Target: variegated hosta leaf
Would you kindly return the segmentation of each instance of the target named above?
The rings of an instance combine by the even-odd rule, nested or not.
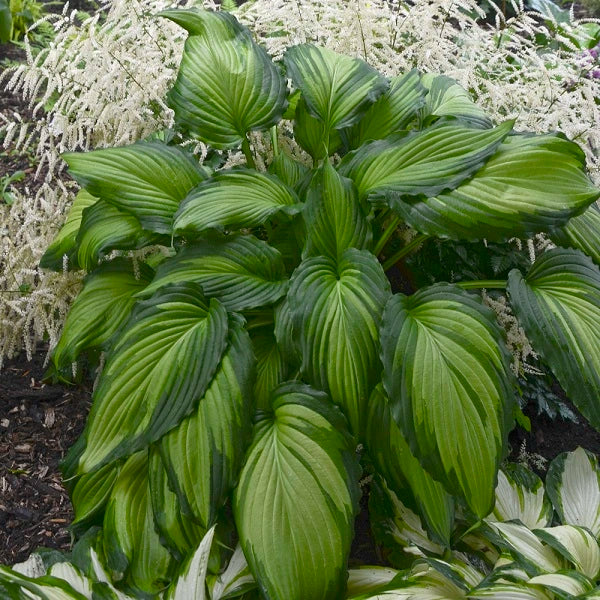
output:
[[[400,572],[392,568],[379,566],[359,566],[359,567],[348,570],[347,597],[351,598],[374,591],[389,584]]]
[[[454,501],[441,484],[433,479],[424,469],[414,456],[396,423],[391,417],[389,402],[380,383],[374,390],[369,398],[367,422],[365,432],[365,444],[379,474],[384,476],[389,487],[406,503],[420,514],[434,540],[445,547],[450,547],[450,538],[453,529],[454,511]]]
[[[256,380],[254,386],[254,396],[257,410],[270,410],[270,401],[273,390],[287,378],[289,369],[283,354],[276,341],[272,326],[265,326],[251,332],[253,350],[256,358]]]
[[[257,587],[256,581],[250,572],[249,567],[239,543],[238,543],[225,571],[216,578],[211,588],[211,592],[210,596],[211,600],[227,600],[230,598],[238,597],[244,593]]]
[[[365,249],[371,242],[372,231],[364,210],[358,199],[357,191],[352,181],[339,175],[327,160],[313,178],[307,192],[306,205],[303,214],[307,231],[307,239],[303,256],[325,256],[338,261],[347,248]]]
[[[14,571],[7,567],[0,565],[0,586],[4,587],[10,595],[8,599],[23,600],[31,598],[46,600],[88,600],[88,597],[77,591],[68,583],[62,579],[50,576],[46,576],[39,578],[31,578]]]
[[[200,240],[183,248],[177,255],[161,263],[157,270],[156,277],[140,295],[146,297],[154,293],[166,284],[193,282],[200,285],[205,295],[216,298],[230,311],[239,311],[271,304],[280,299],[287,292],[288,282],[281,254],[277,250],[251,235],[234,235],[218,239]]]
[[[367,400],[379,370],[378,349],[378,330],[382,311],[389,294],[389,283],[379,262],[370,252],[348,249],[342,255],[338,262],[324,256],[305,259],[293,274],[288,299],[302,359],[301,371],[312,385],[328,392],[335,403],[341,405],[350,422],[353,433],[359,435],[364,424]]]
[[[388,87],[386,79],[364,61],[341,55],[328,49],[308,44],[301,44],[290,48],[285,52],[284,60],[288,74],[296,88],[300,89],[309,111],[312,115],[325,123],[328,129],[338,129],[350,126],[357,122],[368,108]]]
[[[286,82],[264,49],[253,41],[249,31],[228,13],[202,10],[169,10],[159,13],[186,29],[190,34],[186,41],[177,79],[168,96],[170,106],[174,109],[176,124],[181,128],[194,134],[207,144],[219,149],[231,148],[241,144],[250,130],[266,129],[279,121],[286,107]]]
[[[234,515],[244,553],[265,597],[292,600],[315,600],[340,597],[346,585],[346,563],[350,548],[358,499],[358,469],[352,440],[348,434],[345,420],[337,407],[333,406],[325,394],[297,382],[283,384],[274,392],[272,402],[273,414],[263,413],[256,426],[253,444],[249,451],[233,501]]]
[[[303,149],[313,158],[314,164],[320,160],[334,154],[342,145],[342,139],[337,129],[330,129],[324,121],[312,115],[306,105],[303,96],[298,103],[294,117],[294,139],[302,149]]]
[[[576,250],[557,248],[541,255],[524,278],[518,270],[511,271],[508,280],[508,291],[513,309],[527,335],[538,353],[550,368],[569,397],[579,410],[594,427],[600,428],[600,271],[590,258]]]
[[[69,368],[82,352],[89,349],[102,347],[109,338],[122,327],[129,317],[136,302],[135,294],[144,289],[152,278],[154,272],[144,264],[140,265],[138,277],[136,277],[131,261],[121,258],[103,264],[85,278],[83,288],[73,303],[67,316],[60,340],[52,353],[52,361],[58,370]]]
[[[144,450],[131,455],[124,464],[112,491],[104,517],[103,534],[104,549],[108,568],[117,573],[123,573],[128,586],[143,593],[156,594],[163,588],[170,578],[170,570],[173,558],[168,551],[160,542],[158,534],[155,530],[148,478],[148,452]]]
[[[92,598],[93,590],[92,591],[93,582],[82,574],[82,571],[70,563],[66,562],[59,562],[52,565],[48,570],[48,575],[67,582],[73,589],[82,594],[87,598]]]
[[[471,128],[459,123],[444,123],[422,131],[394,135],[387,139],[369,143],[346,155],[339,166],[339,173],[354,180],[361,198],[369,196],[392,198],[423,196],[435,196],[445,190],[454,188],[473,175],[497,149],[500,144],[512,129],[513,123],[509,121],[494,129],[484,130]]]
[[[536,587],[524,583],[522,584],[497,584],[490,586],[483,586],[472,591],[467,597],[473,600],[486,600],[490,599],[495,600],[553,600],[554,596]]]
[[[513,394],[508,354],[500,331],[493,316],[477,297],[448,284],[438,284],[419,291],[411,297],[396,295],[391,298],[384,312],[381,333],[382,356],[384,368],[383,383],[389,398],[393,417],[406,438],[413,453],[434,477],[443,482],[451,493],[462,496],[471,510],[481,518],[489,513],[493,506],[497,470],[505,445],[512,405]]]
[[[492,513],[486,517],[486,521],[505,521],[518,520],[531,529],[548,526],[551,522],[553,517],[553,508],[545,493],[544,486],[541,480],[537,475],[521,465],[512,464],[498,472],[498,481],[495,492],[496,501]]]
[[[400,195],[388,196],[388,203],[407,223],[424,234],[454,239],[478,240],[485,237],[490,240],[505,240],[514,236],[523,237],[563,225],[570,218],[579,213],[600,195],[600,191],[584,171],[585,156],[576,144],[556,135],[538,136],[511,136],[506,139],[491,158],[472,177],[454,189],[438,193],[435,197],[405,198]]]
[[[207,528],[214,524],[217,514],[237,480],[251,432],[253,367],[254,360],[249,337],[238,320],[234,320],[231,325],[230,344],[222,359],[219,369],[195,412],[162,438],[160,445],[161,456],[166,467],[172,489],[176,491],[184,513]]]
[[[592,204],[585,212],[578,216],[571,218],[563,228],[550,233],[551,240],[561,246],[579,249],[592,258],[596,264],[600,265],[600,209],[598,204]]]
[[[474,102],[466,90],[459,85],[456,81],[446,76],[427,73],[421,76],[421,83],[428,92],[425,98],[425,106],[421,114],[422,120],[429,121],[437,117],[455,117],[476,128],[492,128],[492,122],[483,109]]]
[[[217,174],[194,189],[182,203],[175,217],[174,230],[177,235],[195,236],[209,229],[235,229],[255,227],[264,223],[276,214],[291,215],[295,214],[302,208],[294,191],[272,175],[244,169],[237,169]]]
[[[506,548],[516,560],[520,562],[525,569],[535,574],[544,573],[551,573],[560,570],[565,566],[562,558],[549,546],[542,543],[530,529],[523,525],[515,522],[493,522],[489,525],[499,534]]]
[[[563,525],[559,526],[537,529],[534,532],[539,538],[553,548],[573,565],[575,569],[591,579],[595,580],[600,573],[600,549],[596,540],[586,529],[570,525]]]
[[[203,297],[201,288],[194,284],[175,284],[161,288],[151,299],[139,303],[108,356],[101,380],[93,396],[93,406],[84,432],[85,448],[78,462],[78,473],[82,474],[95,469],[112,460],[129,454],[157,440],[176,425],[193,410],[211,383],[227,345],[228,319],[226,309],[214,298],[209,303]]]
[[[593,586],[593,582],[589,579],[580,573],[575,571],[567,571],[567,572],[544,574],[533,577],[527,582],[531,586],[540,586],[546,589],[551,593],[555,593],[559,597],[568,597],[566,598],[578,597],[592,590]],[[585,598],[589,598],[586,594]]]
[[[389,89],[375,101],[367,111],[362,119],[349,130],[343,133],[349,138],[349,144],[352,149],[356,148],[368,141],[383,139],[395,133],[405,130],[414,119],[425,104],[426,89],[421,85],[419,73],[415,68],[404,75],[392,78]]]
[[[574,451],[561,454],[554,459],[550,465],[546,479],[546,489],[559,516],[563,523],[588,528],[598,538],[600,534],[600,470],[596,456],[580,447]]]
[[[70,266],[76,254],[77,245],[76,240],[81,222],[83,210],[97,202],[97,199],[85,190],[80,190],[75,198],[66,218],[65,222],[50,246],[49,246],[40,260],[40,267],[62,272],[64,265],[64,256],[66,255]]]
[[[78,183],[93,195],[112,204],[117,208],[136,217],[144,229],[158,233],[171,234],[173,217],[180,203],[194,187],[207,177],[205,171],[194,162],[190,155],[177,147],[169,146],[160,142],[139,142],[129,146],[94,150],[86,153],[69,153],[61,155],[69,167],[69,173],[76,179]]]

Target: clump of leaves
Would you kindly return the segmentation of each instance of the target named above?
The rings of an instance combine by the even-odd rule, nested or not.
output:
[[[178,77],[167,99],[175,112],[177,137],[198,139],[211,149],[211,156],[240,147],[248,164],[218,171],[200,164],[178,145],[158,140],[64,156],[73,177],[83,186],[64,227],[42,260],[42,266],[61,269],[65,261],[90,271],[52,357],[55,372],[64,378],[81,355],[103,349],[107,357],[85,431],[63,466],[72,491],[77,536],[96,523],[102,527],[94,548],[121,590],[143,597],[160,594],[215,523],[219,523],[213,561],[217,564],[236,538],[263,598],[292,599],[340,598],[346,587],[348,557],[359,496],[359,441],[389,488],[411,501],[436,544],[449,549],[456,503],[472,524],[492,511],[498,470],[513,421],[516,384],[501,328],[472,288],[504,288],[526,333],[582,414],[595,426],[600,425],[600,271],[591,258],[575,248],[559,247],[541,255],[526,272],[514,267],[506,279],[432,283],[405,294],[393,292],[388,276],[427,237],[475,242],[484,238],[493,243],[550,231],[578,247],[579,218],[590,228],[587,209],[600,194],[586,174],[582,150],[560,135],[516,134],[511,121],[495,125],[450,78],[412,71],[389,80],[362,61],[307,44],[291,47],[278,66],[229,13],[179,10],[161,13],[189,31]],[[295,142],[313,159],[311,169],[277,147],[277,127],[283,116],[292,120]],[[272,130],[273,156],[266,172],[258,170],[248,133]],[[134,262],[112,252],[165,245],[169,254]],[[409,227],[420,235],[397,249],[396,230]]]

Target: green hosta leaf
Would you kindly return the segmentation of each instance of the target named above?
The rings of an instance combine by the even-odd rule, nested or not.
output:
[[[600,268],[579,251],[558,248],[540,255],[525,278],[517,269],[510,272],[508,282],[508,290],[512,306],[528,338],[532,341],[536,351],[548,365],[571,400],[594,427],[600,428],[600,308]]]
[[[177,79],[168,96],[170,106],[174,109],[176,122],[180,128],[187,130],[215,148],[223,149],[239,146],[245,138],[247,131],[268,128],[279,121],[286,107],[286,82],[264,49],[252,41],[251,34],[228,13],[199,10],[168,10],[159,14],[185,28],[190,34],[186,41]]]
[[[335,403],[341,405],[350,422],[353,433],[358,436],[362,429],[367,400],[379,371],[378,350],[378,329],[382,311],[389,294],[389,283],[379,262],[370,252],[348,249],[341,256],[339,263],[327,257],[315,257],[304,260],[293,275],[288,298],[302,359],[301,371],[312,385],[328,392]]]
[[[474,102],[466,91],[454,80],[446,76],[428,73],[421,76],[421,83],[428,92],[425,99],[425,105],[421,117],[426,122],[438,117],[456,117],[474,127],[483,128],[492,128],[492,122],[483,109]]]
[[[220,368],[194,413],[161,439],[160,446],[161,457],[166,466],[172,488],[176,491],[184,513],[207,528],[214,524],[217,514],[237,480],[247,445],[250,440],[252,409],[253,365],[254,361],[250,339],[236,318],[231,325],[230,344],[221,362]]]
[[[200,185],[185,199],[175,217],[174,230],[177,235],[198,235],[209,229],[235,229],[255,227],[264,223],[277,214],[290,215],[296,214],[302,208],[295,193],[274,176],[251,170],[237,169],[220,173]]]
[[[161,236],[144,231],[136,217],[132,215],[121,211],[114,206],[103,200],[99,200],[94,204],[84,210],[77,238],[76,264],[89,272],[98,265],[99,260],[111,250],[135,250],[151,244],[163,241],[170,243]]]
[[[340,176],[337,171],[327,162],[314,176],[307,192],[306,207],[303,214],[306,223],[307,239],[303,256],[326,256],[337,261],[348,248],[366,249],[371,240],[372,232],[363,209],[359,202],[356,188],[351,180]]]
[[[78,183],[92,194],[112,204],[117,208],[133,215],[138,219],[144,229],[165,234],[171,234],[173,216],[184,197],[207,176],[205,171],[195,163],[191,156],[180,149],[160,142],[139,142],[129,146],[94,150],[86,153],[69,153],[61,155],[69,167],[69,173],[76,179]]]
[[[498,148],[503,139],[511,132],[513,123],[509,121],[494,129],[486,130],[469,128],[459,123],[444,123],[422,131],[396,135],[384,140],[369,143],[345,156],[339,167],[339,173],[354,180],[361,198],[375,195],[393,199],[413,196],[435,196],[445,190],[454,188],[473,175]]]
[[[224,600],[241,596],[244,593],[257,587],[256,581],[250,572],[249,567],[244,555],[241,547],[238,543],[225,571],[216,578],[211,589],[211,600]]]
[[[0,0],[0,45],[11,41],[11,34],[13,25],[12,20],[12,14],[10,4],[10,0]]]
[[[579,447],[575,451],[561,454],[553,460],[550,465],[546,479],[546,489],[560,518],[563,523],[588,528],[596,537],[600,537],[600,471],[597,456]]]
[[[396,295],[391,298],[384,312],[381,339],[384,370],[383,383],[391,402],[392,414],[414,453],[425,467],[453,493],[462,496],[471,510],[480,518],[490,513],[493,503],[497,469],[503,453],[511,411],[513,395],[508,355],[501,334],[491,313],[476,297],[448,284],[438,284],[421,290],[412,296]]]
[[[585,212],[578,216],[571,218],[566,225],[562,229],[551,233],[550,238],[556,243],[561,246],[575,248],[581,250],[593,259],[596,264],[600,265],[600,210],[597,204],[592,204]]]
[[[596,540],[586,529],[570,525],[563,525],[559,526],[537,529],[534,532],[539,538],[554,549],[574,566],[577,571],[594,580],[598,577],[600,570],[600,549]]]
[[[288,49],[284,57],[287,73],[296,87],[300,89],[309,111],[313,116],[323,121],[328,129],[338,129],[350,126],[357,122],[368,108],[388,87],[388,82],[378,72],[363,61],[338,54],[330,50],[309,44],[301,44]]]
[[[421,85],[419,73],[415,68],[404,75],[392,78],[389,89],[379,97],[357,124],[345,133],[350,141],[350,147],[354,149],[368,141],[383,139],[395,133],[405,130],[414,119],[425,104],[426,89]]]
[[[272,161],[268,168],[268,172],[275,176],[286,185],[293,188],[305,177],[309,170],[308,167],[288,156],[286,152],[280,150],[278,155]]]
[[[265,597],[292,600],[340,598],[346,583],[346,568],[358,498],[358,472],[352,440],[346,432],[345,420],[337,408],[330,404],[326,395],[300,383],[292,382],[281,385],[273,394],[273,414],[263,413],[256,426],[253,444],[249,451],[233,501],[235,519],[244,553]]]
[[[134,295],[145,288],[154,273],[151,269],[142,263],[136,279],[131,261],[121,258],[103,264],[85,278],[83,289],[76,298],[67,316],[61,337],[52,355],[52,361],[58,370],[69,368],[82,352],[89,349],[102,347],[111,336],[120,329],[129,317],[136,301]]]
[[[445,547],[450,547],[450,538],[453,530],[454,504],[453,500],[440,483],[432,479],[413,455],[405,439],[396,423],[391,417],[389,402],[380,383],[369,397],[367,423],[365,433],[365,444],[378,472],[384,476],[389,487],[414,510],[420,513],[434,539]],[[382,436],[382,430],[387,433]]]
[[[514,236],[523,237],[563,225],[570,218],[580,212],[600,195],[600,189],[596,188],[584,170],[585,157],[577,145],[559,136],[548,135],[544,136],[513,136],[506,139],[498,150],[474,176],[455,189],[429,198],[410,199],[397,195],[388,197],[389,204],[406,222],[422,233],[455,239],[477,240],[485,237],[490,240],[504,240]]]
[[[76,240],[82,218],[82,214],[84,209],[93,205],[98,200],[85,190],[80,190],[73,202],[63,226],[52,243],[48,248],[40,260],[40,267],[62,272],[64,264],[64,256],[66,255],[68,259],[68,263],[71,263],[76,254],[77,245]]]
[[[217,370],[227,343],[228,321],[226,310],[216,299],[206,302],[198,285],[191,284],[175,284],[161,289],[151,298],[138,304],[130,320],[109,354],[99,385],[94,394],[92,410],[84,433],[86,446],[79,460],[78,470],[80,474],[90,471],[112,460],[129,454],[157,440],[193,410],[208,388]]]
[[[591,591],[593,587],[593,582],[586,577],[577,572],[568,572],[545,574],[539,575],[529,579],[528,584],[532,586],[541,586],[547,589],[549,592],[557,594],[559,598],[562,597],[571,598],[575,596],[579,597],[587,592]]]
[[[104,549],[108,567],[118,573],[124,573],[129,587],[150,594],[159,592],[168,581],[172,558],[166,548],[162,546],[154,527],[153,515],[147,474],[148,470],[148,456],[146,450],[131,455],[123,466],[111,494],[104,519],[103,535]]]
[[[289,287],[281,254],[275,249],[253,236],[235,235],[220,239],[202,240],[183,248],[176,256],[165,261],[158,267],[156,277],[141,295],[146,296],[154,293],[166,284],[194,282],[201,286],[206,296],[218,298],[229,311],[245,310],[274,303],[284,295]]]
[[[301,98],[297,105],[294,118],[294,139],[313,159],[316,162],[335,153],[342,146],[342,139],[337,129],[328,129],[327,124],[318,118],[311,115],[308,109],[304,98]]]
[[[492,513],[486,517],[486,521],[505,521],[518,520],[531,529],[548,526],[551,522],[553,517],[552,505],[545,494],[543,483],[538,476],[521,465],[512,464],[498,472],[498,481],[495,493],[496,499],[494,508]]]
[[[278,345],[272,327],[264,327],[252,332],[252,342],[255,358],[256,356],[256,381],[254,387],[254,396],[256,404],[256,408],[260,410],[270,410],[270,401],[273,390],[287,378],[289,369],[284,358],[283,354]]]

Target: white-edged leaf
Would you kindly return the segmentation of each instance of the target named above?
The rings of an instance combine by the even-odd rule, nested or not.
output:
[[[92,598],[92,581],[86,577],[74,566],[68,562],[57,562],[48,569],[48,575],[65,581],[75,590],[87,598]]]
[[[89,600],[89,597],[82,594],[77,591],[65,581],[54,577],[46,576],[39,578],[31,578],[14,571],[7,567],[0,565],[0,586],[5,586],[9,592],[15,594],[14,596],[9,596],[9,599],[22,600],[30,598],[45,600]]]
[[[541,586],[552,592],[560,594],[565,594],[569,597],[576,596],[578,597],[592,590],[593,585],[592,581],[577,572],[562,572],[558,573],[543,574],[533,577],[528,581],[529,585],[536,586]]]
[[[529,586],[525,583],[521,584],[498,584],[487,587],[481,587],[468,594],[467,598],[475,600],[486,600],[490,599],[495,600],[552,600],[554,597],[535,587]]]
[[[241,595],[246,591],[256,588],[256,581],[250,572],[249,567],[239,543],[238,543],[225,571],[217,577],[212,587],[210,596],[212,600],[226,600]]]
[[[348,570],[347,597],[349,598],[371,592],[390,583],[400,572],[389,567],[375,566],[360,566]]]

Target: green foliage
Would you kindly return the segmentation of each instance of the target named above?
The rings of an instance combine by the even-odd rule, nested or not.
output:
[[[494,490],[513,420],[517,387],[503,331],[473,288],[508,288],[512,306],[528,336],[586,418],[598,427],[600,381],[600,269],[579,250],[560,248],[541,255],[532,266],[504,242],[514,237],[561,231],[572,240],[571,222],[600,196],[586,174],[581,149],[561,136],[515,134],[512,121],[494,125],[449,78],[411,72],[389,81],[365,63],[307,44],[291,47],[277,66],[230,13],[174,10],[162,14],[189,31],[181,66],[169,98],[180,136],[64,157],[83,189],[64,227],[41,264],[61,270],[65,254],[71,265],[91,269],[53,356],[54,368],[66,378],[69,365],[89,352],[104,351],[107,357],[84,434],[70,452],[63,468],[73,487],[78,535],[93,523],[103,526],[94,547],[120,589],[147,598],[170,584],[166,598],[175,598],[191,556],[207,529],[220,541],[204,559],[216,576],[238,538],[241,546],[227,581],[256,581],[257,590],[239,592],[272,600],[344,597],[348,556],[359,495],[359,442],[376,473],[375,514],[393,519],[386,536],[409,530],[412,544],[439,557],[416,564],[399,588],[418,582],[439,587],[442,598],[462,597],[482,580],[476,567],[445,561],[453,543],[494,509]],[[449,238],[475,280],[452,283],[453,259],[436,269],[426,253]],[[296,143],[310,155],[311,169],[278,147],[278,127],[283,115],[291,119]],[[156,245],[168,246],[167,257],[154,267],[111,254]],[[552,567],[563,564],[561,532],[548,532],[541,554]],[[262,172],[251,147],[250,133],[272,139],[273,156]],[[519,531],[509,524],[478,540],[479,549],[502,542],[508,548]],[[200,140],[209,147],[210,159],[202,166],[173,140]],[[242,150],[247,165],[222,169],[229,149]],[[367,595],[375,586],[364,572],[347,586]],[[422,261],[405,257],[429,237]],[[393,272],[407,273],[402,294]],[[396,510],[413,520],[403,529]],[[509,280],[489,281],[490,271]],[[193,593],[204,598],[204,580]],[[401,236],[418,232],[417,242]]]
[[[23,38],[28,28],[32,25],[42,16],[43,10],[43,4],[38,0],[0,0],[0,44],[8,42],[15,42]]]

